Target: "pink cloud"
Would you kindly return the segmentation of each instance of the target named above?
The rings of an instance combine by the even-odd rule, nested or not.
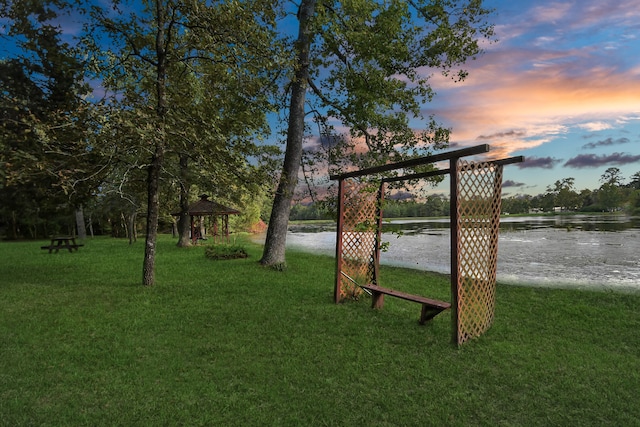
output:
[[[468,145],[487,135],[503,136],[496,139],[497,149],[506,154],[541,145],[567,132],[570,126],[605,129],[625,117],[636,117],[640,111],[640,70],[636,67],[625,70],[618,69],[615,64],[606,66],[593,61],[591,49],[576,49],[565,51],[548,51],[536,49],[507,49],[487,52],[471,71],[470,78],[461,84],[455,85],[438,76],[431,79],[439,94],[431,105],[427,105],[424,111],[426,115],[434,114],[453,129],[452,140]],[[521,135],[512,134],[517,130]]]

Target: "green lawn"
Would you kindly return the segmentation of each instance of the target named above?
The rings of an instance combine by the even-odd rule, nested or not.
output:
[[[370,300],[333,305],[333,259],[296,252],[288,253],[288,271],[278,273],[257,264],[262,248],[246,243],[249,258],[216,262],[205,258],[203,247],[179,249],[168,236],[161,236],[158,249],[156,287],[142,288],[143,241],[129,247],[126,241],[101,238],[90,240],[76,253],[49,254],[39,247],[46,242],[0,242],[0,425],[93,426],[97,425],[334,426],[418,425],[423,426],[640,425],[640,294],[542,289],[498,285],[496,322],[486,335],[459,348],[451,344],[450,317],[447,311],[425,326],[418,325],[419,305],[388,297],[384,310],[370,310]],[[448,280],[442,276],[411,270],[382,267],[384,285],[449,301]]]

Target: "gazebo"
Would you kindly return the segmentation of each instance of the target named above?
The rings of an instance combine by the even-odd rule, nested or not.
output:
[[[201,194],[200,200],[189,206],[188,214],[190,215],[191,238],[193,243],[197,243],[197,239],[205,239],[205,232],[202,222],[196,226],[195,218],[212,217],[213,235],[214,243],[224,242],[229,243],[229,215],[234,215],[242,213],[235,209],[225,206],[213,201],[208,200],[209,196],[205,194]],[[220,218],[221,224],[218,223]]]

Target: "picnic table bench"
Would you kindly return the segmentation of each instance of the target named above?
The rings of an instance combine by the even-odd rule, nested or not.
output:
[[[71,236],[59,236],[57,237],[52,237],[50,245],[41,246],[41,249],[48,249],[51,254],[54,250],[56,254],[61,249],[68,249],[70,252],[77,251],[79,247],[85,246],[82,244],[77,244],[75,238]]]
[[[366,284],[359,287],[370,291],[372,295],[372,308],[382,308],[384,301],[384,295],[387,295],[419,303],[422,305],[421,315],[419,322],[422,325],[433,318],[441,312],[451,307],[450,303],[416,295],[414,295],[391,289],[381,287],[374,284]]]

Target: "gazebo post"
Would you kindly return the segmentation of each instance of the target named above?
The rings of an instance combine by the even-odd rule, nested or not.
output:
[[[190,227],[191,233],[190,238],[192,242],[192,244],[195,244],[196,242],[195,235],[194,220],[194,216],[192,215],[190,215]]]

